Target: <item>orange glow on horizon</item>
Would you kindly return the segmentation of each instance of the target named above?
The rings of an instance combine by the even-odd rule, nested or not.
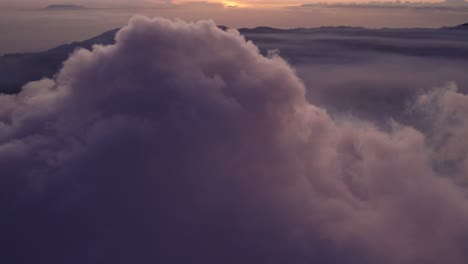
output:
[[[381,3],[387,5],[394,5],[403,4],[401,5],[419,4],[423,5],[428,4],[439,4],[450,3],[446,1],[454,1],[459,3],[468,3],[468,0],[425,0],[421,1],[417,0],[403,0],[399,1],[395,0],[381,0],[377,1],[369,0],[292,0],[288,1],[282,0],[144,0],[145,2],[150,3],[167,4],[177,6],[183,6],[187,4],[191,7],[196,6],[202,9],[205,4],[207,7],[211,5],[219,8],[234,9],[267,9],[274,10],[283,9],[289,7],[298,7],[309,4],[318,4],[318,8],[322,5],[341,5],[339,4],[348,5],[354,5],[358,7],[361,5],[366,6],[366,4],[377,4]],[[332,6],[336,8],[340,6]]]
[[[281,7],[299,5],[310,2],[312,1],[300,1],[302,0],[285,2],[281,1],[270,1],[252,0],[254,1],[248,0],[241,0],[237,1],[233,0],[210,0],[206,1],[202,0],[196,1],[198,0],[176,0],[169,3],[175,4],[198,3],[217,4],[221,5],[226,8],[256,8]],[[160,3],[160,0],[146,0],[147,2]]]
[[[396,0],[383,0],[379,1],[365,0],[303,0],[293,0],[289,1],[279,0],[240,0],[236,1],[232,0],[176,0],[169,2],[174,4],[195,3],[202,3],[219,4],[225,7],[232,8],[247,8],[272,7],[276,7],[299,6],[305,4],[354,4],[377,3],[381,2],[386,3],[396,2]],[[432,3],[444,3],[444,0],[426,0],[422,1],[414,0],[403,1],[400,2],[419,3],[417,2]],[[145,0],[148,2],[156,2],[160,3],[160,0]]]
[[[224,1],[220,2],[224,5],[224,7],[247,7],[250,5],[243,3],[241,3],[233,1]]]

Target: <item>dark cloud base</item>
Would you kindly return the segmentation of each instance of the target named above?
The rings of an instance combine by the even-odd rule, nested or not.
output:
[[[465,263],[468,258],[468,204],[466,197],[468,162],[467,121],[468,99],[458,78],[438,86],[430,85],[436,76],[421,80],[416,73],[396,82],[393,90],[391,81],[412,65],[432,70],[426,60],[463,65],[466,60],[422,55],[413,58],[397,50],[382,49],[374,44],[364,51],[354,41],[325,42],[318,48],[328,55],[321,60],[300,48],[289,48],[299,37],[290,34],[288,42],[274,42],[287,60],[305,59],[293,62],[304,83],[290,65],[272,50],[265,58],[257,47],[234,30],[223,31],[207,20],[193,23],[136,17],[116,35],[116,44],[77,50],[53,78],[27,83],[17,95],[0,95],[0,175],[2,219],[1,258],[4,263],[362,263]],[[343,62],[338,45],[367,53],[365,60]],[[255,36],[247,35],[267,53],[271,38],[284,38],[282,34]],[[361,78],[370,65],[398,70],[388,75],[370,71],[374,78],[363,78],[361,82],[349,82]],[[452,74],[440,70],[437,76],[464,78],[455,67]],[[465,46],[464,42],[442,40],[443,44]],[[382,98],[390,98],[387,106],[377,102]],[[405,39],[411,49],[420,44]],[[407,98],[405,106],[394,98]],[[380,60],[372,59],[376,51]]]

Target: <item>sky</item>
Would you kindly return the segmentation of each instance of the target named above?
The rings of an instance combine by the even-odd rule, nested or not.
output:
[[[333,3],[325,4],[295,1],[279,2],[254,1],[238,4],[215,2],[160,2],[134,1],[78,0],[65,2],[90,7],[85,10],[42,10],[46,5],[53,3],[63,3],[62,1],[46,0],[24,0],[18,1],[0,0],[0,54],[24,52],[34,52],[49,49],[59,45],[90,38],[109,30],[124,26],[131,17],[138,14],[154,17],[158,16],[173,19],[177,18],[187,21],[196,21],[202,19],[209,19],[220,25],[224,25],[233,28],[265,26],[285,28],[332,26],[355,26],[371,28],[379,28],[383,27],[398,28],[416,27],[421,28],[439,28],[445,26],[454,26],[468,22],[468,5],[455,0],[456,4],[436,3],[397,4],[386,2],[372,2],[359,4]]]
[[[220,4],[229,7],[259,8],[285,6],[292,6],[313,3],[366,3],[371,1],[363,0],[355,0],[351,1],[341,0],[330,0],[326,1],[314,0],[307,1],[307,0],[239,0],[232,1],[228,0],[149,0],[76,0],[72,1],[52,0],[1,0],[0,5],[7,6],[30,7],[38,7],[50,4],[59,4],[70,3],[78,5],[84,5],[90,7],[101,7],[124,6],[137,6],[160,5],[169,4],[200,3],[209,3]],[[464,0],[448,0],[449,3],[464,3]],[[445,1],[432,0],[422,1],[425,2],[432,3],[443,2]],[[400,2],[422,2],[420,1],[402,1]],[[372,1],[375,2],[393,2],[391,1],[385,1]]]

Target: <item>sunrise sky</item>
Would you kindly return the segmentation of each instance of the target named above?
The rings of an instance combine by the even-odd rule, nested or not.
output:
[[[38,51],[48,49],[64,43],[90,38],[108,30],[124,26],[132,16],[140,14],[150,17],[161,17],[191,21],[206,19],[212,20],[217,24],[235,28],[266,26],[281,28],[293,28],[302,27],[306,28],[326,26],[348,26],[372,28],[406,28],[410,27],[425,28],[439,28],[445,26],[453,26],[466,23],[468,16],[468,4],[462,0],[449,0],[449,2],[405,2],[384,2],[361,0],[348,1],[344,0],[291,0],[213,0],[209,1],[163,0],[24,0],[0,0],[0,33],[3,37],[0,43],[0,54]],[[87,7],[87,10],[46,10],[45,7],[52,4],[73,4]]]
[[[357,3],[380,2],[394,2],[392,1],[378,1],[356,0],[351,1],[349,0],[329,0],[325,1],[319,0],[252,0],[210,0],[206,1],[200,0],[173,0],[175,1],[167,0],[78,0],[72,1],[50,0],[1,0],[0,5],[4,6],[19,7],[34,7],[50,4],[59,4],[70,3],[80,5],[85,5],[89,7],[104,7],[127,6],[133,6],[171,4],[201,3],[210,4],[220,4],[229,7],[258,8],[275,7],[292,6],[313,3]],[[400,1],[403,2],[420,2],[432,3],[445,2],[443,1],[431,0],[421,1]],[[450,3],[464,3],[464,0],[449,0]]]

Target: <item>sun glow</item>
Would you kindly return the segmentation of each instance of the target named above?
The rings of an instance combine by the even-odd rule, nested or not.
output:
[[[240,3],[233,1],[222,1],[222,3],[224,6],[225,7],[248,7],[248,5],[244,3]]]

